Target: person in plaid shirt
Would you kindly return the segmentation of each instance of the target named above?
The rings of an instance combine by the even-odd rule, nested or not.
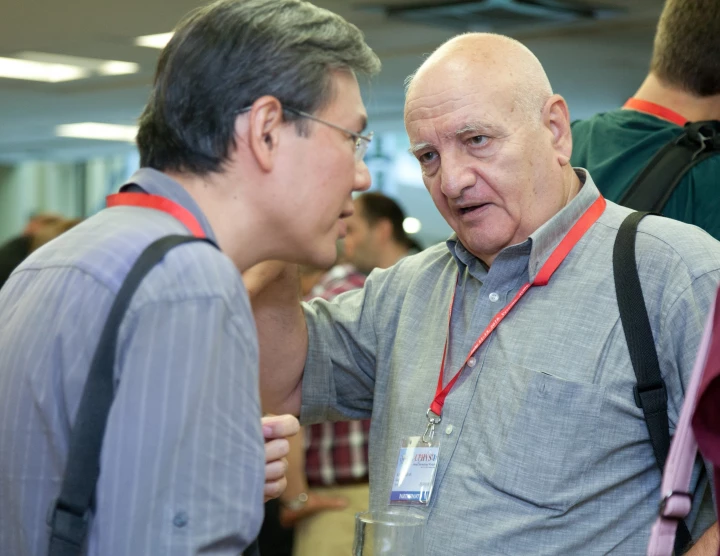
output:
[[[288,486],[281,500],[280,521],[285,526],[296,526],[293,556],[334,556],[348,552],[351,548],[354,534],[354,514],[367,509],[369,493],[368,474],[368,440],[370,420],[315,424],[305,428],[305,448],[303,454],[303,441],[297,437],[291,440],[291,453],[289,457]],[[311,270],[300,271],[303,293],[306,300],[319,297],[329,301],[342,293],[362,287],[367,274],[376,268],[387,268],[405,256],[419,249],[418,244],[407,236],[402,226],[405,216],[398,204],[387,196],[377,193],[365,193],[356,198],[354,203],[355,213],[347,218],[347,233],[344,243],[344,259],[349,262],[336,265],[326,272],[314,274]]]

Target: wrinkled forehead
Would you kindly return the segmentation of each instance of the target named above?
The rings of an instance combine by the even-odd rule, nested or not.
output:
[[[405,125],[409,136],[413,138],[424,130],[430,129],[438,133],[450,133],[454,135],[464,128],[472,128],[480,131],[490,129],[500,130],[520,116],[513,93],[501,80],[481,79],[471,79],[463,81],[445,80],[426,74],[420,75],[408,91],[405,107]]]

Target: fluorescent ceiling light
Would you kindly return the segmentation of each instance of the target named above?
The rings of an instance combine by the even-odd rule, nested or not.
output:
[[[102,75],[119,75],[136,73],[140,71],[140,65],[136,63],[111,60],[107,60],[72,56],[48,53],[29,51],[17,53],[16,57],[25,60],[44,63],[67,65],[81,68],[90,72]]]
[[[97,123],[88,122],[84,123],[68,124],[56,126],[56,136],[91,139],[117,141],[134,142],[138,131],[138,126]]]
[[[413,217],[406,217],[403,222],[403,228],[405,232],[409,234],[413,234],[418,233],[421,229],[421,222],[417,219]]]
[[[15,79],[49,82],[53,83],[78,79],[86,77],[91,73],[85,68],[65,64],[47,63],[9,58],[0,58],[0,77]]]
[[[140,46],[160,49],[164,48],[173,36],[173,31],[168,33],[163,33],[159,34],[142,36],[138,37],[134,40],[135,45]]]

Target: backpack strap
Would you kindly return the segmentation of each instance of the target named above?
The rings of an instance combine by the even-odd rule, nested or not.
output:
[[[636,403],[643,412],[656,461],[661,473],[664,469],[670,446],[669,424],[667,410],[667,392],[665,383],[662,378],[655,345],[638,274],[635,252],[636,235],[639,222],[650,213],[644,212],[634,212],[627,217],[621,225],[615,241],[613,253],[613,270],[617,300],[622,324],[637,382],[633,389]],[[685,522],[679,519],[675,546],[676,554],[681,554],[692,540]]]
[[[114,367],[119,329],[133,295],[145,276],[174,247],[190,242],[203,241],[217,247],[210,239],[190,236],[170,235],[159,239],[149,245],[141,254],[131,269],[120,288],[109,313],[91,364],[70,436],[68,457],[59,497],[52,503],[48,516],[50,531],[49,556],[79,556],[82,552],[87,534],[96,485],[100,471],[100,456],[107,418],[114,396]]]
[[[661,212],[684,175],[693,167],[708,158],[720,152],[720,121],[711,120],[686,123],[683,133],[660,149],[635,179],[617,203],[639,211]]]

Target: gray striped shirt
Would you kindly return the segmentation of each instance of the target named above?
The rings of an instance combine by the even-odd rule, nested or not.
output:
[[[447,398],[436,434],[441,442],[435,488],[429,506],[418,509],[427,515],[426,556],[644,554],[660,498],[660,478],[643,415],[632,398],[635,380],[619,315],[612,272],[612,250],[618,227],[630,210],[608,202],[606,210],[562,263],[547,286],[531,288],[477,352]],[[578,217],[597,199],[599,192],[589,176],[576,198],[525,242],[504,249],[488,269],[455,239],[404,259],[388,271],[373,271],[362,290],[342,294],[332,302],[316,301],[304,306],[311,341],[303,381],[303,419],[306,423],[328,419],[373,417],[370,435],[371,506],[387,508],[402,436],[422,435],[427,423],[425,414],[433,398],[446,336],[448,307],[455,288],[456,294],[446,368],[448,380],[460,369],[471,346],[491,320],[538,271]],[[641,222],[637,239],[639,272],[667,388],[671,431],[675,427],[707,313],[720,280],[720,243],[698,228],[664,218],[649,217]],[[691,486],[698,502],[689,521],[700,532],[715,519],[711,511],[698,517],[699,499],[707,490],[697,465]]]
[[[97,489],[97,510],[90,530],[87,555],[144,555],[239,554],[258,533],[263,514],[264,445],[260,428],[257,337],[247,294],[237,269],[227,257],[207,244],[194,243],[176,247],[148,274],[136,293],[120,330],[115,372],[117,386],[101,456],[101,472]],[[47,511],[59,488],[67,456],[69,435],[91,359],[110,306],[130,266],[149,243],[166,234],[189,234],[182,224],[166,213],[150,209],[123,206],[104,210],[33,254],[17,269],[0,292],[0,555],[37,556],[46,554],[48,540]],[[145,191],[172,199],[194,213],[211,239],[211,227],[188,193],[168,176],[144,168],[130,179]]]

